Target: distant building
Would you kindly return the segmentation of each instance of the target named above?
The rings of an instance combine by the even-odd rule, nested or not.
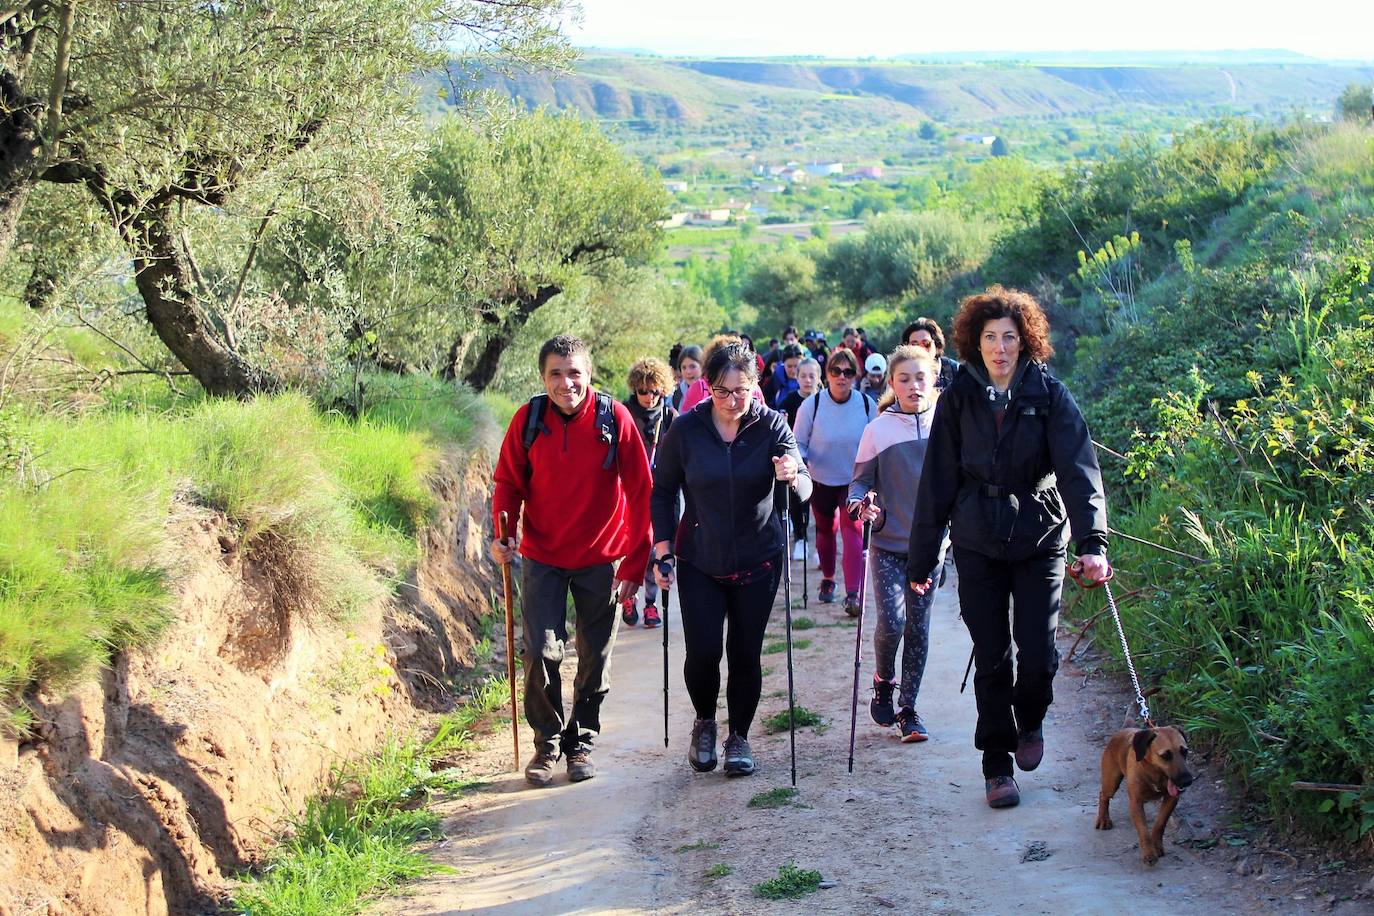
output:
[[[852,174],[858,179],[866,179],[877,180],[883,178],[883,167],[880,165],[870,165],[857,168]]]
[[[808,177],[807,171],[800,167],[788,166],[781,169],[776,176],[789,183],[801,183],[806,181]]]
[[[671,193],[679,193],[686,192],[689,188],[688,182],[680,180],[665,180],[663,183],[665,188]]]
[[[714,208],[697,211],[687,217],[686,223],[690,225],[719,225],[730,221],[732,210],[723,208]]]
[[[962,141],[968,143],[990,146],[996,141],[996,135],[983,135],[965,134],[958,137]]]
[[[816,162],[808,163],[805,168],[808,174],[820,176],[833,175],[841,175],[844,171],[843,163],[838,161],[832,161],[830,162]]]
[[[682,226],[686,224],[691,214],[688,212],[684,211],[671,214],[668,218],[657,221],[657,225],[661,228],[674,228]]]

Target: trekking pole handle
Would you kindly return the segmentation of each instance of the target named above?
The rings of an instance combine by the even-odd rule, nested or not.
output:
[[[658,572],[665,578],[674,575],[674,567],[675,555],[671,553],[667,553],[660,557],[655,561]]]

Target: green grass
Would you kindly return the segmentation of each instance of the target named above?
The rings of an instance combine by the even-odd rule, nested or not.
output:
[[[775,654],[785,652],[787,648],[786,639],[778,640],[766,644],[762,650],[762,654]],[[793,639],[793,650],[800,650],[808,648],[813,642],[809,639]]]
[[[165,558],[172,554],[165,522],[178,499],[224,512],[242,555],[261,562],[279,599],[299,611],[345,621],[384,591],[382,579],[402,576],[419,558],[417,535],[434,505],[425,479],[436,466],[441,433],[471,433],[476,421],[440,421],[438,407],[404,411],[383,406],[357,420],[321,414],[301,395],[287,394],[244,402],[203,400],[155,412],[122,407],[63,413],[10,410],[0,420],[0,645],[0,724],[21,733],[30,722],[21,697],[37,686],[61,691],[89,675],[115,651],[152,644],[171,618],[173,587]]]
[[[766,717],[763,722],[766,734],[775,734],[789,730],[789,717],[788,710],[783,710],[773,715]],[[794,705],[795,720],[797,727],[818,727],[823,725],[824,721],[820,715],[800,705]]]
[[[772,809],[791,806],[797,803],[799,790],[792,787],[777,787],[754,795],[748,803],[747,807],[761,809]]]
[[[792,625],[792,630],[807,630],[817,627],[815,620],[807,616],[793,618]]]
[[[419,808],[433,793],[457,793],[470,786],[443,765],[470,743],[470,728],[508,701],[508,686],[503,679],[490,679],[469,703],[443,721],[438,731],[427,740],[389,740],[377,754],[359,764],[338,768],[328,791],[308,801],[304,812],[293,821],[288,837],[273,851],[260,872],[246,876],[234,899],[236,909],[251,916],[282,916],[300,914],[329,916],[358,913],[364,902],[405,881],[443,870],[413,847],[438,833],[439,817]]]
[[[708,868],[705,874],[708,879],[713,880],[732,875],[734,870],[731,865],[724,863],[717,863]]]
[[[754,885],[755,892],[760,896],[770,900],[796,899],[817,891],[823,879],[818,871],[801,869],[791,864],[780,867],[778,876]]]

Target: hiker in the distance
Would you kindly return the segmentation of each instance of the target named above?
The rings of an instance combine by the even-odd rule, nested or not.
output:
[[[902,340],[905,344],[919,347],[933,354],[939,361],[940,371],[936,386],[939,390],[944,390],[951,383],[959,365],[957,361],[945,355],[945,337],[938,323],[927,317],[920,317],[904,328]]]
[[[676,367],[680,380],[672,395],[671,401],[674,408],[680,410],[683,398],[696,382],[701,378],[702,364],[704,358],[702,348],[697,345],[690,345],[682,348],[678,355]]]
[[[902,743],[926,741],[930,735],[915,706],[928,656],[930,616],[935,588],[918,597],[908,586],[907,554],[917,492],[938,394],[934,385],[939,370],[937,360],[925,350],[909,346],[898,347],[887,361],[886,390],[878,404],[879,414],[863,431],[849,489],[847,510],[872,523],[869,588],[878,614],[874,634],[875,670],[870,714],[875,723],[886,728],[896,725]],[[897,680],[896,662],[899,644],[901,648],[901,673]],[[897,693],[898,707],[893,706],[894,689]]]
[[[521,557],[526,719],[534,732],[535,755],[525,769],[526,780],[537,787],[550,784],[561,752],[571,782],[593,778],[592,743],[600,731],[599,711],[610,686],[609,665],[618,623],[617,603],[633,598],[645,573],[651,543],[649,531],[650,470],[636,423],[624,405],[592,388],[592,361],[586,345],[576,337],[561,334],[544,343],[538,357],[545,393],[518,408],[504,437],[495,474],[493,520],[506,511],[512,525],[521,520],[519,540],[492,540],[491,554],[498,563],[510,562],[517,549]],[[570,714],[565,716],[560,672],[567,636],[566,604],[570,592],[573,600],[578,664]]]
[[[920,596],[931,590],[946,527],[950,527],[962,617],[974,642],[977,719],[974,745],[983,752],[986,801],[996,809],[1020,803],[1012,764],[1027,772],[1039,766],[1044,752],[1043,720],[1053,699],[1052,682],[1060,661],[1055,640],[1070,533],[1085,582],[1101,581],[1109,575],[1107,511],[1102,478],[1087,425],[1071,394],[1044,366],[1053,353],[1048,322],[1038,302],[1027,293],[996,286],[964,300],[955,319],[953,339],[963,365],[939,399],[918,490],[907,568],[911,588]],[[1016,651],[1015,677],[1012,662],[1013,639]]]
[[[816,544],[822,576],[817,597],[823,604],[836,602],[837,533],[843,539],[843,569],[846,591],[844,610],[851,618],[859,615],[859,592],[863,574],[861,525],[844,512],[858,447],[864,428],[877,411],[873,399],[856,390],[860,364],[853,351],[840,347],[831,352],[826,368],[827,386],[803,402],[797,412],[795,435],[814,482],[811,506],[816,526]]]
[[[714,348],[704,364],[710,387],[709,399],[674,422],[661,446],[654,471],[652,506],[656,557],[672,562],[673,574],[656,569],[661,589],[677,582],[686,652],[684,679],[696,713],[688,751],[689,764],[700,773],[715,769],[718,761],[716,709],[720,688],[720,660],[724,653],[728,669],[726,697],[730,731],[723,745],[724,772],[733,776],[750,775],[757,769],[748,738],[762,688],[761,648],[785,561],[784,529],[774,507],[775,481],[784,480],[804,500],[810,496],[810,480],[783,414],[765,408],[751,397],[759,378],[754,352],[737,339]],[[679,522],[677,512],[680,492],[686,509]]]
[[[672,387],[672,379],[668,366],[660,360],[650,357],[637,360],[628,371],[627,384],[630,393],[624,403],[634,420],[641,437],[651,470],[667,429],[678,415],[666,398]],[[646,628],[657,628],[662,622],[656,604],[658,589],[652,572],[652,560],[644,578],[645,594],[643,612],[643,621]],[[635,599],[632,595],[621,603],[622,622],[632,627],[639,621],[639,614]]]

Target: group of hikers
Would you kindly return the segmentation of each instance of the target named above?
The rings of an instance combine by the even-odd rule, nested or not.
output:
[[[834,349],[818,331],[787,329],[760,354],[746,335],[719,334],[705,347],[674,347],[669,360],[642,358],[628,370],[629,397],[622,403],[592,388],[592,357],[581,340],[562,334],[544,343],[538,358],[545,391],[517,410],[505,435],[496,471],[493,515],[521,519],[520,536],[492,539],[492,556],[502,564],[521,554],[526,718],[535,735],[535,755],[524,771],[531,785],[549,785],[561,755],[572,782],[595,776],[592,754],[618,624],[659,626],[658,592],[675,588],[686,651],[683,677],[695,714],[686,756],[693,770],[742,776],[757,770],[749,736],[762,689],[762,644],[786,565],[807,558],[807,525],[814,520],[820,600],[860,616],[865,574],[877,613],[870,717],[909,743],[930,738],[916,706],[929,645],[930,608],[951,552],[961,614],[973,640],[977,718],[974,743],[981,752],[987,804],[999,809],[1020,803],[1013,766],[1034,771],[1044,754],[1043,724],[1059,659],[1055,638],[1071,534],[1076,573],[1086,584],[1107,579],[1107,522],[1102,480],[1087,425],[1068,390],[1045,368],[1052,351],[1048,321],[1034,297],[996,286],[963,300],[952,323],[953,360],[939,323],[923,317],[907,326],[892,354],[875,353],[859,328],[846,328]],[[567,597],[572,595],[577,671],[570,713],[564,710],[559,669],[568,636]],[[722,656],[727,665],[725,738],[716,723]]]

